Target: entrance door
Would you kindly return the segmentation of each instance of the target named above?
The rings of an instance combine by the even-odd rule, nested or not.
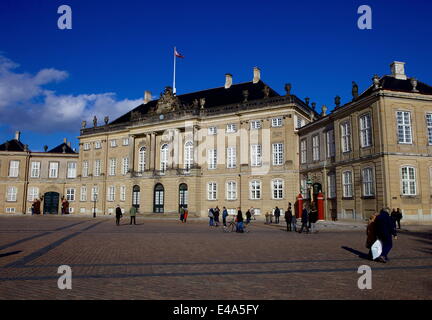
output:
[[[158,184],[155,186],[154,193],[154,212],[157,213],[163,213],[164,211],[164,188],[162,184]]]
[[[55,192],[48,192],[44,194],[44,204],[43,213],[46,214],[58,214],[59,198],[59,193]]]
[[[179,187],[179,210],[181,207],[186,208],[187,208],[188,204],[188,189],[187,184],[182,183]]]
[[[140,205],[140,187],[137,185],[136,184],[133,188],[132,202],[132,206],[138,209]]]

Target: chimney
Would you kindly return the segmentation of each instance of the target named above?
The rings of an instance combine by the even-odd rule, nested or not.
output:
[[[152,100],[151,93],[151,92],[146,90],[144,93],[144,104],[146,104]]]
[[[71,142],[69,142],[71,141],[67,142],[68,147],[71,148]]]
[[[253,72],[254,76],[253,78],[253,82],[254,84],[259,82],[260,80],[260,69],[258,67],[254,67]]]
[[[16,140],[20,141],[20,136],[21,132],[19,131],[15,131],[15,140]]]
[[[232,75],[228,73],[226,74],[225,75],[225,89],[227,89],[231,87],[232,83]]]
[[[67,138],[64,138],[63,140],[63,144],[64,142],[66,145],[67,141]]]
[[[404,67],[405,63],[406,62],[401,62],[395,61],[390,65],[391,69],[392,75],[395,79],[406,80],[407,80],[407,76],[406,76]]]

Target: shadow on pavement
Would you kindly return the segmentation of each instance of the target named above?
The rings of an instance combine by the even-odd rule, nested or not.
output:
[[[0,254],[0,258],[12,255],[18,254],[22,252],[23,251],[12,251],[14,252],[3,253],[5,254]]]
[[[361,252],[352,248],[346,247],[347,246],[342,246],[341,248],[346,250],[358,256],[359,258],[367,260],[371,260],[369,258],[369,255],[366,253]]]

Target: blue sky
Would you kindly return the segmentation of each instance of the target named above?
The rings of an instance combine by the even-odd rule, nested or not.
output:
[[[343,103],[351,99],[351,81],[356,81],[361,92],[369,86],[374,73],[381,75],[390,73],[389,64],[395,60],[406,62],[406,73],[432,85],[432,24],[431,20],[432,4],[429,0],[403,0],[267,1],[205,1],[61,0],[1,0],[0,5],[0,142],[11,139],[15,130],[22,130],[22,140],[33,150],[42,150],[45,144],[51,147],[58,146],[66,136],[76,148],[80,125],[84,117],[88,120],[96,113],[102,121],[103,115],[110,115],[112,119],[139,104],[145,90],[150,90],[157,97],[166,85],[172,85],[173,51],[174,45],[186,57],[177,63],[177,93],[180,94],[224,85],[224,73],[232,73],[234,83],[251,81],[253,66],[260,67],[263,80],[281,94],[285,83],[292,83],[292,93],[301,98],[308,97],[320,107],[324,104],[332,109],[334,95],[340,95]],[[372,30],[360,30],[357,26],[357,8],[364,3],[372,8]],[[57,8],[65,3],[72,8],[72,30],[59,30]]]

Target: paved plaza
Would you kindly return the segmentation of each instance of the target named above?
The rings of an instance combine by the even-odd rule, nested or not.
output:
[[[224,233],[221,228],[210,228],[204,220],[190,220],[187,224],[171,219],[162,220],[137,217],[137,225],[128,225],[128,218],[123,218],[120,226],[115,225],[115,219],[110,217],[15,216],[11,217],[0,217],[0,299],[213,299],[217,300],[240,299],[274,300],[279,299],[430,299],[432,294],[432,226],[405,226],[395,242],[388,264],[378,263],[365,259],[365,227],[361,225],[337,224],[321,225],[317,234],[286,233],[283,226],[267,225],[260,221],[254,221],[246,234]],[[69,265],[72,270],[72,290],[58,290],[57,281],[60,276],[57,272],[60,265]],[[357,271],[362,264],[372,267],[372,290],[360,290],[356,284],[360,276]]]

